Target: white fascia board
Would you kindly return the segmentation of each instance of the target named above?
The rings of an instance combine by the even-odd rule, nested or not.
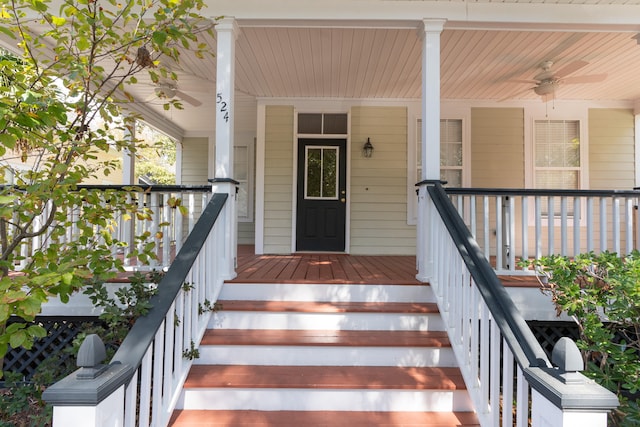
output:
[[[240,26],[283,26],[370,27],[375,28],[418,27],[423,18],[436,18],[448,20],[446,28],[450,26],[462,28],[468,26],[475,28],[488,23],[496,29],[502,26],[506,29],[515,29],[524,24],[539,25],[547,29],[588,30],[598,27],[608,31],[625,27],[624,31],[639,31],[640,27],[637,18],[638,5],[580,4],[483,2],[462,1],[458,2],[402,0],[325,0],[321,2],[314,0],[272,0],[266,3],[262,0],[248,0],[233,2],[226,0],[207,0],[208,11],[213,16],[232,16],[236,18]]]

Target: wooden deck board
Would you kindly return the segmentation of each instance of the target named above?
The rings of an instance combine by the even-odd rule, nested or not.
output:
[[[278,283],[329,283],[374,284],[421,284],[416,278],[415,256],[366,256],[330,253],[300,253],[289,255],[254,255],[252,246],[238,248],[238,258],[237,277],[230,282],[255,283],[259,282]]]

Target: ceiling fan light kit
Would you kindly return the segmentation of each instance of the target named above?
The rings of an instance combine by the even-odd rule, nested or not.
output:
[[[155,88],[155,93],[157,97],[165,99],[171,99],[175,97],[176,95],[176,88],[170,85],[165,84],[161,84]]]
[[[592,83],[603,81],[608,76],[605,74],[600,74],[576,76],[568,76],[589,64],[588,62],[580,60],[572,61],[559,70],[555,71],[552,69],[554,62],[550,60],[545,60],[539,64],[540,72],[531,80],[512,80],[516,83],[532,83],[536,85],[530,88],[534,93],[542,97],[544,102],[555,99],[555,95],[561,84]]]

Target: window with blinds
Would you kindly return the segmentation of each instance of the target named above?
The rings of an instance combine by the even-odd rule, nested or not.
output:
[[[541,120],[535,122],[535,182],[537,188],[548,189],[579,189],[580,159],[580,147],[579,120]]]
[[[535,158],[535,186],[539,189],[563,189],[568,190],[580,188],[580,170],[581,166],[580,155],[580,122],[576,120],[537,120],[534,124]],[[554,214],[559,214],[559,207],[554,207]],[[568,208],[573,213],[573,206]],[[548,210],[545,206],[544,211]]]
[[[463,163],[462,124],[462,119],[440,119],[440,179],[446,182],[446,185],[452,187],[462,187]],[[416,147],[417,177],[417,181],[421,181],[422,171],[421,159],[422,139],[422,121],[419,119],[417,123],[417,142]]]

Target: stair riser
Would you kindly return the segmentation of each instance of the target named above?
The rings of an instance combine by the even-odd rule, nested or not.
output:
[[[193,362],[197,364],[240,365],[318,366],[322,365],[337,366],[390,366],[413,367],[453,367],[457,366],[453,352],[451,348],[396,347],[338,347],[316,346],[202,346],[200,350],[200,357]]]
[[[380,285],[300,284],[226,284],[223,288],[218,301],[231,300],[286,301],[319,301],[342,302],[435,302],[432,290],[429,286],[407,285]]]
[[[440,314],[414,314],[378,313],[311,313],[289,312],[284,313],[276,312],[240,312],[222,311],[213,315],[209,323],[209,328],[216,329],[284,329],[327,330],[388,330],[407,331],[411,330],[428,331],[442,331],[444,327]]]
[[[279,410],[312,411],[383,411],[432,412],[471,411],[472,407],[466,391],[452,391],[430,390],[419,391],[411,390],[352,390],[286,389],[225,389],[191,389],[184,391],[178,403],[177,409],[260,410],[275,411]]]

